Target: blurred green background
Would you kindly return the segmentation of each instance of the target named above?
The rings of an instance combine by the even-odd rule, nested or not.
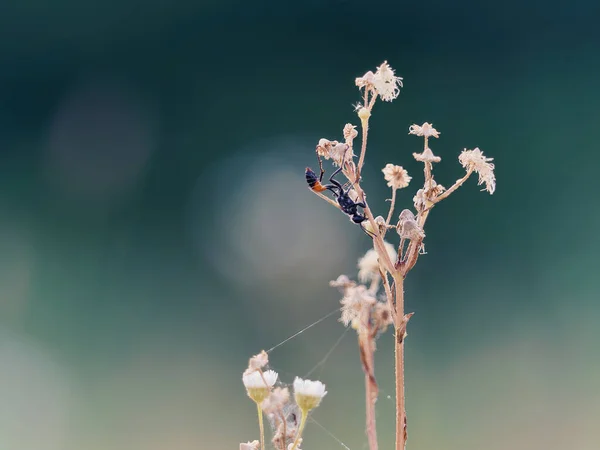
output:
[[[421,168],[410,156],[423,142],[407,134],[409,125],[429,121],[443,134],[430,145],[444,160],[436,166],[437,180],[448,187],[463,172],[456,159],[461,149],[477,147],[495,159],[498,188],[491,198],[471,181],[433,211],[427,227],[427,251],[406,283],[407,311],[413,311],[406,351],[409,449],[481,450],[591,450],[600,448],[597,426],[600,415],[600,284],[597,277],[600,215],[596,178],[600,157],[594,135],[600,119],[598,3],[589,1],[425,2],[332,0],[278,1],[127,0],[83,1],[3,0],[0,9],[0,450],[227,450],[258,437],[253,407],[239,379],[250,355],[274,345],[338,307],[339,294],[327,284],[341,273],[356,274],[356,260],[370,247],[368,238],[344,216],[306,191],[304,166],[315,165],[314,148],[319,138],[340,139],[344,123],[358,122],[351,106],[360,99],[353,80],[387,59],[405,81],[398,101],[375,106],[364,182],[372,208],[383,215],[388,192],[380,170],[388,161],[405,166],[413,177],[412,188],[400,193],[400,205],[408,207],[421,179]],[[328,431],[309,423],[304,449],[344,449],[329,433],[353,450],[366,448],[362,379],[354,333],[348,333],[312,375],[326,383],[329,393],[313,417]],[[287,383],[315,368],[345,331],[333,316],[271,353],[271,363]],[[382,337],[376,357],[381,394],[377,407],[381,449],[393,448],[393,335]]]

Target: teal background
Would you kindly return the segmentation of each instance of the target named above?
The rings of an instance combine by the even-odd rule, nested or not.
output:
[[[353,80],[387,59],[405,82],[396,102],[375,105],[364,182],[373,210],[385,214],[387,190],[380,169],[388,162],[404,165],[414,179],[398,202],[407,208],[422,179],[419,165],[410,156],[423,142],[407,134],[409,125],[429,121],[443,134],[430,147],[444,160],[435,167],[437,181],[448,186],[463,173],[456,159],[461,149],[478,147],[495,159],[498,187],[493,197],[481,192],[473,179],[433,211],[427,227],[427,252],[406,282],[407,311],[413,311],[406,348],[409,449],[485,450],[591,450],[599,448],[600,380],[598,263],[600,212],[597,196],[600,42],[598,28],[599,6],[594,2],[426,2],[330,0],[283,1],[9,1],[0,4],[0,450],[230,449],[259,437],[253,408],[239,379],[249,356],[274,345],[338,307],[339,294],[327,284],[341,273],[356,274],[355,261],[369,248],[369,240],[342,215],[306,191],[303,167],[315,164],[314,147],[319,138],[340,139],[344,123],[358,122],[351,106],[360,99]],[[350,331],[310,376],[326,382],[329,393],[313,416],[327,431],[312,423],[307,428],[304,450],[343,448],[329,433],[353,450],[366,448],[362,378],[354,335]],[[332,316],[271,353],[271,363],[286,383],[313,370],[345,331]],[[377,406],[381,449],[393,448],[393,363],[391,333],[381,338],[376,359],[381,395]]]

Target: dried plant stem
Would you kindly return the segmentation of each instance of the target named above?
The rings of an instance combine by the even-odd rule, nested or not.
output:
[[[403,276],[398,273],[394,276],[395,286],[396,308],[396,316],[398,319],[395,325],[395,375],[396,397],[396,439],[395,450],[405,450],[406,440],[406,419],[404,389],[404,329],[400,326],[400,322],[404,317],[404,301]]]
[[[291,450],[296,450],[299,444],[306,423],[308,412],[309,411],[303,410],[302,409],[301,415],[301,419],[298,431],[295,439],[291,448]]]
[[[260,440],[261,450],[265,450],[264,433],[264,429],[263,414],[262,409],[259,403],[257,402],[256,402],[258,418],[259,423],[260,435]]]
[[[366,409],[366,431],[370,450],[377,450],[378,448],[376,426],[375,405],[378,394],[378,389],[374,374],[374,354],[371,342],[365,338],[363,343],[358,344],[365,349],[363,362],[365,373]]]
[[[462,185],[470,176],[473,172],[473,167],[469,167],[468,171],[464,177],[456,181],[454,185],[442,194],[434,199],[433,202],[434,204],[439,202],[447,197]]]
[[[392,188],[392,195],[390,208],[386,221],[386,225],[389,225],[393,214],[395,205],[396,197],[396,193],[397,189]]]

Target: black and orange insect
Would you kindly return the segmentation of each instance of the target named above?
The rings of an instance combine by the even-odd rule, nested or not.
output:
[[[333,172],[329,179],[330,184],[322,184],[322,182],[325,171],[323,170],[321,158],[317,155],[320,168],[320,174],[319,178],[314,171],[307,166],[305,173],[306,180],[309,186],[313,191],[322,192],[327,190],[331,191],[339,206],[342,211],[349,216],[353,223],[360,224],[368,219],[364,215],[358,212],[358,207],[364,208],[367,206],[362,202],[356,202],[351,199],[349,195],[352,185],[345,189],[343,185],[333,178],[342,170],[344,165],[345,155],[339,168]]]

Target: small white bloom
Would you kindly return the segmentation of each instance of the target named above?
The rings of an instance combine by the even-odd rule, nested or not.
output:
[[[428,162],[432,163],[433,162],[437,163],[441,161],[441,158],[433,154],[430,148],[425,148],[423,152],[421,153],[413,153],[413,157],[418,161],[423,162]]]
[[[372,280],[374,276],[379,276],[379,258],[377,253],[374,249],[370,249],[365,254],[358,262],[358,266],[359,270],[358,277],[361,282],[366,282]],[[385,247],[392,262],[396,260],[396,251],[390,243],[384,242]]]
[[[381,99],[384,101],[391,101],[399,96],[400,88],[403,86],[401,77],[396,77],[392,68],[385,61],[377,70],[372,79],[372,83]]]
[[[326,387],[322,382],[318,381],[304,380],[298,377],[296,377],[293,384],[294,388],[295,401],[302,411],[306,412],[319,406],[321,399],[327,394]]]
[[[245,389],[260,388],[266,388],[270,389],[276,382],[278,377],[278,373],[272,370],[269,370],[261,373],[260,371],[257,370],[253,371],[245,371],[242,378],[244,386],[247,388]]]
[[[408,174],[406,170],[401,166],[394,165],[388,163],[382,171],[384,174],[384,178],[387,182],[388,186],[394,189],[399,189],[407,187],[412,178]]]
[[[415,124],[411,125],[409,129],[409,134],[420,136],[429,137],[434,136],[432,137],[438,138],[440,133],[434,128],[433,128],[432,124],[425,122],[421,127]]]
[[[463,149],[465,150],[459,155],[459,161],[464,168],[468,170],[470,168],[479,174],[479,179],[478,186],[485,183],[486,187],[485,189],[491,194],[494,194],[496,183],[494,169],[493,158],[486,158],[479,148],[476,148],[472,150]]]
[[[240,443],[240,450],[258,450],[260,447],[260,442],[257,440],[254,441],[245,443]]]

